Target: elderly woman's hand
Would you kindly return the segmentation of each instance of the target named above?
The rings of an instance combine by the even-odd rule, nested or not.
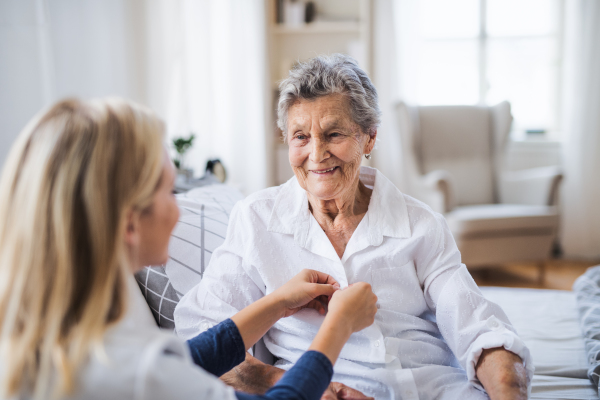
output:
[[[273,292],[271,296],[277,298],[284,308],[284,313],[283,317],[288,317],[305,308],[313,308],[323,315],[327,312],[327,303],[335,291],[339,290],[340,286],[330,275],[317,271],[308,269],[304,269],[288,282]]]
[[[314,308],[322,314],[326,313],[326,304],[335,291],[339,289],[339,284],[330,276],[321,272],[305,269],[285,284],[270,294],[258,300],[232,316],[231,319],[236,325],[244,342],[245,348],[248,349],[256,343],[277,320],[294,314],[304,308]]]

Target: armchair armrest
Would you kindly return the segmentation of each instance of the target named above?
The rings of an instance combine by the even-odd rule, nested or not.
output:
[[[455,197],[453,179],[450,173],[445,170],[434,170],[424,175],[420,176],[414,184],[415,188],[416,197],[423,201],[436,211],[443,213],[451,211],[455,206]]]
[[[558,201],[560,183],[563,177],[560,167],[555,166],[551,166],[508,172],[504,173],[501,177],[499,183],[501,203],[538,205],[548,205],[552,206],[557,205]]]

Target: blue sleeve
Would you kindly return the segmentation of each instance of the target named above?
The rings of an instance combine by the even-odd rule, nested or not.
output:
[[[321,353],[316,351],[309,351],[304,354],[290,370],[283,375],[279,382],[270,389],[263,395],[254,395],[238,392],[235,393],[238,400],[319,400],[330,383],[333,373],[333,366],[327,357]]]
[[[237,327],[231,319],[227,319],[210,329],[187,341],[194,363],[213,375],[220,376],[227,372],[245,360],[245,348],[243,340]]]

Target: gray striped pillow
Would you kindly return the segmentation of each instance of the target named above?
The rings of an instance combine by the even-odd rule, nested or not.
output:
[[[244,197],[238,190],[223,184],[215,184],[191,190],[185,193],[177,195],[177,200],[181,214],[178,222],[172,234],[169,246],[169,260],[165,266],[148,267],[136,274],[136,279],[157,322],[160,327],[173,330],[174,326],[173,312],[178,302],[185,293],[200,282],[206,267],[214,250],[224,242],[230,213],[235,203]]]

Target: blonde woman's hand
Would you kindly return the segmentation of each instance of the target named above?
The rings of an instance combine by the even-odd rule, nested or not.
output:
[[[284,313],[283,317],[288,317],[305,308],[313,308],[323,315],[327,312],[327,304],[334,293],[339,290],[339,284],[330,275],[317,271],[308,269],[304,269],[288,282],[270,294],[284,307]]]
[[[246,350],[251,347],[281,318],[287,317],[304,308],[313,308],[322,314],[326,314],[326,306],[333,293],[339,289],[339,284],[330,276],[321,272],[305,269],[298,274],[285,284],[268,295],[261,298],[240,311],[230,318],[236,325],[242,337]]]
[[[373,292],[370,284],[363,282],[359,282],[349,286],[345,289],[336,291],[329,302],[328,307],[328,317],[336,320],[337,324],[342,324],[347,326],[352,333],[359,331],[373,324],[377,308],[377,297]]]

